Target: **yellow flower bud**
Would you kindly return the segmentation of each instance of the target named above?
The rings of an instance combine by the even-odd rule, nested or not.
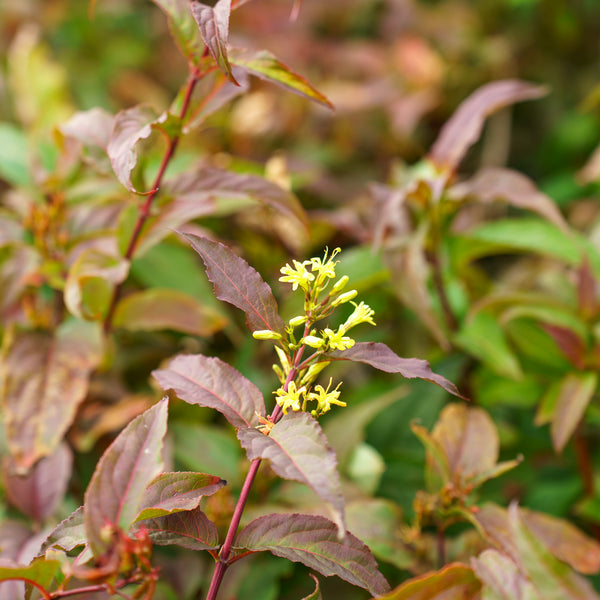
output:
[[[347,284],[350,278],[346,275],[344,275],[335,283],[331,291],[331,295],[334,295],[340,292]]]
[[[301,325],[305,324],[307,321],[307,317],[305,316],[297,316],[291,319],[290,319],[289,323],[290,327],[294,328]]]
[[[332,307],[336,307],[353,299],[357,296],[357,290],[351,290],[346,292],[335,298],[331,304]]]
[[[312,347],[316,349],[319,349],[324,346],[325,342],[323,339],[313,335],[309,335],[301,339],[301,343],[308,346]]]
[[[269,330],[257,330],[252,333],[254,338],[260,340],[278,340],[282,337],[279,333]]]

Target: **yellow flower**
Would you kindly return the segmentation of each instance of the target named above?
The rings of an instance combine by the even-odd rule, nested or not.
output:
[[[328,328],[322,331],[329,350],[343,350],[351,348],[355,344],[355,340],[349,337],[344,335],[346,332],[344,325],[341,325],[337,331],[334,331]]]
[[[346,332],[347,331],[358,324],[364,323],[368,323],[372,325],[376,325],[373,320],[374,312],[368,305],[361,301],[359,305],[352,303],[355,307],[353,312],[342,326]]]
[[[279,270],[285,275],[279,278],[279,281],[291,283],[293,291],[296,291],[299,285],[304,291],[308,291],[309,287],[309,283],[315,279],[315,277],[311,272],[307,271],[305,267],[311,263],[311,261],[305,261],[301,263],[299,261],[293,260],[294,268],[287,264]]]
[[[332,404],[345,407],[346,403],[339,400],[340,393],[339,389],[341,381],[333,391],[329,391],[332,381],[330,377],[327,389],[325,389],[320,385],[315,386],[315,392],[311,392],[307,399],[316,401],[318,405],[317,410],[318,415],[329,411]]]
[[[301,403],[304,399],[302,397],[306,395],[306,390],[305,385],[297,389],[294,380],[288,384],[287,392],[282,388],[280,388],[275,392],[277,404],[282,407],[283,412],[285,415],[290,408],[294,411],[298,411],[302,410]]]
[[[328,251],[326,248],[323,259],[317,258],[311,258],[310,262],[312,263],[312,272],[318,272],[316,284],[320,289],[326,278],[335,278],[335,267],[338,261],[333,260],[337,254],[341,252],[341,248],[335,248],[328,259],[327,257]]]

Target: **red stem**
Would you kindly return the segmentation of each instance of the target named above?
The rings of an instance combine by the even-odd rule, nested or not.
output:
[[[231,563],[231,550],[248,497],[262,459],[258,458],[252,461],[241,490],[240,495],[236,504],[224,543],[220,551],[207,595],[205,600],[215,600],[226,570]],[[293,381],[297,374],[302,355],[304,351],[304,345],[295,354],[293,362],[293,366],[290,370],[286,378],[283,388],[286,392],[290,382]],[[276,405],[270,418],[273,423],[277,423],[283,415],[281,407]],[[308,335],[308,328],[306,328],[305,335]]]
[[[138,217],[124,257],[124,258],[131,261],[137,245],[144,225],[149,217],[152,204],[155,199],[162,184],[163,177],[180,141],[180,134],[168,140],[167,148],[156,176],[153,184],[151,193],[147,196],[146,200],[140,209]],[[185,95],[178,117],[183,120],[189,108],[194,89],[201,76],[197,71],[193,71],[189,77]],[[109,333],[112,327],[112,323],[116,307],[122,291],[122,283],[115,286],[103,326],[104,332]]]

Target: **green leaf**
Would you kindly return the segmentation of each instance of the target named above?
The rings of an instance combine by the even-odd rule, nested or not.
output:
[[[5,562],[0,568],[0,581],[17,580],[21,580],[48,591],[52,583],[59,574],[61,567],[61,563],[56,560],[48,560],[44,558],[35,559],[29,566],[19,566],[21,565],[7,566]]]
[[[214,7],[197,2],[191,3],[191,10],[199,29],[203,40],[219,68],[227,77],[231,82],[238,85],[233,75],[227,52],[227,45],[229,34],[229,20],[231,9],[231,0],[218,0]]]
[[[247,262],[233,253],[226,245],[190,234],[181,234],[189,241],[193,248],[202,258],[206,266],[208,277],[213,284],[216,297],[235,306],[245,312],[247,325],[251,331],[267,329],[281,334],[285,334],[285,326],[278,312],[278,306],[270,288],[254,268],[249,266]]]
[[[398,373],[408,379],[417,378],[426,380],[436,384],[455,396],[462,397],[455,385],[442,376],[437,374],[432,371],[428,362],[424,360],[413,358],[407,359],[399,356],[383,343],[367,342],[359,342],[347,350],[327,352],[322,355],[324,360],[347,360],[365,363],[378,369],[390,373]]]
[[[428,573],[412,579],[402,584],[387,594],[379,598],[379,600],[446,600],[456,599],[465,600],[479,600],[480,596],[481,585],[470,567],[459,563],[451,563],[436,572]]]
[[[178,512],[157,518],[140,521],[136,524],[136,528],[145,530],[154,544],[161,545],[177,545],[194,551],[218,549],[219,543],[218,532],[216,527],[199,508],[188,511]]]
[[[460,330],[454,337],[455,343],[472,355],[481,360],[489,368],[500,375],[519,380],[522,376],[522,371],[516,356],[509,346],[504,333],[497,317],[485,311],[477,311],[466,319]]]
[[[120,301],[117,305],[113,322],[115,327],[135,331],[141,330],[150,331],[168,329],[199,336],[207,337],[224,328],[228,321],[212,309],[203,305],[193,297],[175,290],[160,288],[152,288],[129,295]]]
[[[269,52],[264,50],[254,53],[233,49],[229,53],[231,63],[264,80],[277,84],[294,93],[314,101],[329,108],[334,108],[332,103],[303,77],[293,71]]]
[[[517,504],[513,503],[509,509],[509,527],[518,552],[518,564],[529,576],[532,582],[544,600],[563,600],[567,598],[574,600],[596,600],[600,597],[595,593],[589,581],[585,579],[570,569],[568,565],[555,558],[544,544],[526,524],[520,513]]]
[[[31,178],[29,172],[29,163],[26,137],[22,130],[10,123],[0,122],[0,177],[13,186],[28,186],[31,182]]]
[[[311,415],[303,412],[292,412],[282,417],[273,427],[269,436],[254,428],[239,428],[237,435],[241,444],[245,449],[250,461],[260,458],[269,460],[273,471],[282,478],[298,481],[311,487],[320,498],[331,505],[334,509],[335,521],[338,526],[340,535],[344,535],[346,527],[344,521],[344,502],[337,467],[337,460],[334,452],[328,445],[327,440],[318,423]]]
[[[238,535],[234,543],[234,549],[244,551],[269,551],[273,554],[304,564],[325,576],[336,575],[352,584],[367,589],[371,594],[381,595],[389,589],[389,585],[377,569],[377,565],[368,548],[349,532],[341,541],[338,537],[336,524],[323,517],[311,515],[289,514],[271,514],[251,521]]]
[[[135,521],[146,519],[153,519],[178,512],[193,510],[197,508],[201,499],[215,493],[228,482],[216,476],[191,472],[176,472],[174,473],[163,473],[157,476],[148,486],[141,501],[141,509]]]
[[[488,116],[500,109],[520,101],[540,98],[548,93],[545,88],[522,81],[516,80],[501,80],[489,83],[481,87],[471,94],[459,107],[442,129],[429,154],[429,158],[439,167],[450,172],[454,172],[462,160],[467,150],[476,142],[480,135],[485,121]]]
[[[377,559],[390,563],[401,569],[409,569],[415,562],[415,556],[404,543],[401,538],[401,530],[403,523],[401,511],[397,504],[389,500],[378,498],[358,500],[350,502],[346,507],[346,519],[349,530],[366,544]]]
[[[164,399],[132,421],[119,435],[104,453],[97,465],[84,497],[84,517],[86,534],[91,550],[96,557],[101,554],[110,546],[110,538],[107,542],[106,527],[127,531],[134,521],[139,512],[148,485],[163,469],[161,454],[163,438],[166,432],[168,400]]]
[[[76,410],[87,394],[90,375],[99,362],[102,355],[99,331],[95,325],[76,321],[65,321],[52,335],[40,332],[25,332],[5,336],[2,360],[0,365],[2,410],[2,415],[7,443],[18,473],[25,473],[41,458],[54,452],[74,418]]]
[[[99,321],[104,317],[110,303],[115,285],[124,281],[129,271],[129,261],[102,254],[91,247],[82,251],[69,269],[64,292],[64,301],[69,311],[76,317],[91,321]]]
[[[562,451],[581,420],[597,388],[599,375],[595,372],[582,372],[574,371],[566,374],[562,380],[559,389],[551,425],[551,433],[553,445],[557,453]]]
[[[234,427],[251,427],[259,423],[257,414],[264,417],[266,413],[263,396],[258,388],[231,366],[215,357],[210,358],[200,355],[182,355],[173,359],[166,369],[155,370],[152,374],[164,390],[173,389],[179,398],[191,404],[212,408],[221,412]]]
[[[517,597],[521,600],[543,600],[532,584],[519,570],[516,564],[510,558],[495,550],[489,549],[482,552],[478,557],[470,559],[473,569],[478,578],[484,583],[483,598],[487,600],[513,600]]]

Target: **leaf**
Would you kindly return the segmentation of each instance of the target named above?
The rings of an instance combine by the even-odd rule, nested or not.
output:
[[[175,290],[160,288],[151,288],[130,295],[121,300],[117,305],[113,322],[116,328],[122,328],[132,331],[150,331],[168,329],[199,336],[208,337],[221,329],[227,324],[226,320],[212,309],[200,303],[192,296]]]
[[[358,342],[350,349],[339,351],[327,352],[322,355],[324,360],[348,360],[367,364],[388,373],[398,373],[408,379],[417,378],[432,382],[441,387],[451,394],[463,398],[455,385],[442,376],[437,374],[432,371],[427,361],[415,358],[406,359],[396,355],[386,344],[373,342]]]
[[[68,321],[58,327],[53,336],[40,332],[24,332],[5,336],[2,360],[0,368],[2,410],[6,439],[18,473],[24,474],[41,458],[54,452],[72,421],[79,405],[86,396],[91,372],[98,364],[102,355],[99,331],[96,326],[82,322]]]
[[[92,248],[87,248],[81,252],[69,269],[64,292],[64,301],[69,311],[76,317],[91,321],[98,321],[103,319],[110,303],[115,285],[124,281],[129,271],[129,261],[117,258],[103,254]]]
[[[174,473],[163,473],[157,476],[149,485],[145,491],[141,503],[141,509],[135,521],[146,519],[153,519],[177,512],[193,510],[197,508],[202,497],[214,494],[228,482],[216,476],[201,473],[185,472],[176,472]]]
[[[600,572],[600,544],[563,519],[534,511],[520,509],[521,518],[536,538],[543,544],[559,559],[585,575]],[[478,508],[480,509],[473,513],[471,519],[487,540],[497,548],[508,555],[519,565],[519,550],[510,525],[508,511],[493,503],[488,502]]]
[[[235,306],[245,312],[247,325],[251,331],[268,329],[281,334],[285,333],[285,326],[278,312],[278,306],[270,288],[254,268],[249,266],[247,262],[233,253],[227,246],[190,234],[180,234],[188,240],[194,249],[203,258],[209,279],[213,284],[216,297]]]
[[[232,49],[229,54],[231,63],[243,69],[261,79],[277,84],[294,93],[332,109],[334,108],[332,103],[303,77],[293,71],[269,52],[264,50],[252,53],[236,49]]]
[[[57,447],[53,453],[40,459],[26,475],[20,475],[15,472],[15,468],[9,456],[5,457],[2,472],[2,480],[7,499],[23,513],[39,524],[51,516],[63,498],[71,475],[72,459],[72,454],[68,446],[63,443]]]
[[[80,111],[76,113],[67,121],[59,126],[59,129],[64,135],[75,139],[87,146],[96,146],[102,149],[107,150],[114,124],[114,116],[101,108],[93,108],[86,111]]]
[[[234,427],[250,427],[259,423],[257,413],[264,418],[266,411],[262,394],[256,386],[228,364],[215,357],[206,357],[202,355],[182,355],[172,359],[167,368],[153,371],[153,375],[164,390],[173,389],[179,398],[189,403],[212,408],[221,412]]]
[[[461,563],[451,563],[436,572],[431,572],[409,580],[382,597],[378,600],[480,600],[481,585],[475,576],[471,568]]]
[[[308,220],[304,210],[294,194],[278,185],[261,177],[249,174],[242,174],[227,170],[210,167],[202,167],[191,173],[185,173],[172,182],[167,182],[164,187],[166,193],[171,195],[179,202],[209,205],[213,210],[218,207],[217,201],[221,198],[230,199],[230,198],[249,199],[279,211],[296,219],[304,228],[308,228]]]
[[[437,492],[451,480],[451,474],[447,456],[438,440],[434,439],[429,431],[418,423],[412,422],[410,426],[412,431],[419,439],[425,448],[427,453],[426,483],[429,490]]]
[[[48,548],[54,547],[62,549],[69,552],[80,546],[84,546],[87,542],[85,530],[83,506],[81,506],[60,523],[56,527],[49,535],[41,546],[40,555],[43,555]]]
[[[320,590],[319,581],[312,573],[309,573],[309,576],[314,580],[315,584],[315,590],[311,593],[303,598],[302,600],[322,600],[322,595]]]
[[[519,80],[501,80],[486,84],[475,91],[463,102],[442,129],[429,154],[429,158],[441,168],[450,172],[455,171],[470,146],[479,138],[485,119],[490,115],[500,109],[520,101],[541,98],[547,93],[547,89]]]
[[[0,178],[14,186],[28,186],[31,182],[31,177],[29,171],[29,161],[26,136],[24,132],[12,123],[0,122]]]
[[[452,187],[449,191],[451,197],[461,197],[474,196],[477,201],[485,203],[491,203],[498,200],[503,201],[515,207],[535,212],[567,233],[570,228],[555,203],[552,199],[538,189],[531,179],[520,173],[510,169],[495,167],[486,167],[478,171],[475,176]]]
[[[516,564],[509,558],[496,550],[488,549],[475,558],[471,558],[471,565],[476,575],[484,584],[483,598],[487,600],[543,600],[532,584],[519,570]]]
[[[192,12],[200,31],[203,40],[219,68],[227,77],[231,82],[238,85],[233,75],[227,52],[227,45],[229,33],[229,20],[231,9],[231,0],[218,0],[214,7],[208,6],[196,1],[192,2],[191,7]]]
[[[32,584],[36,584],[35,587],[41,588],[48,590],[61,569],[61,563],[56,560],[48,560],[44,558],[35,559],[29,566],[23,566],[19,565],[9,566],[5,563],[0,566],[0,581],[17,580],[21,580]]]
[[[165,13],[168,17],[169,26],[172,36],[183,55],[189,62],[197,67],[202,66],[205,61],[203,54],[204,48],[204,44],[200,35],[197,24],[191,13],[189,0],[153,0]]]
[[[507,342],[506,337],[497,317],[486,310],[477,310],[466,318],[459,332],[454,335],[454,342],[470,354],[483,362],[486,366],[499,375],[519,381],[523,376],[523,372],[515,354]]]
[[[318,423],[312,416],[303,412],[292,412],[282,417],[272,428],[269,437],[257,429],[249,428],[241,429],[236,433],[241,444],[245,449],[250,461],[260,458],[269,460],[273,471],[282,478],[298,481],[311,487],[318,496],[333,507],[335,516],[334,520],[338,526],[340,535],[344,535],[345,530],[344,515],[344,502],[337,467],[337,460],[334,452],[328,445],[327,440]]]
[[[238,535],[234,543],[234,550],[267,551],[295,562],[300,562],[325,576],[335,575],[354,585],[367,589],[372,594],[381,595],[388,590],[389,586],[377,569],[377,565],[368,548],[352,534],[347,533],[342,541],[337,537],[337,525],[323,517],[310,515],[290,514],[273,514],[257,518],[250,522]]]
[[[562,600],[566,598],[573,600],[596,600],[600,597],[595,593],[589,581],[574,572],[564,563],[556,559],[525,523],[520,514],[516,503],[512,503],[508,511],[510,531],[515,541],[519,556],[518,564],[528,575],[544,600]]]
[[[106,526],[127,531],[137,516],[148,485],[162,470],[161,450],[163,438],[166,432],[168,402],[165,398],[133,421],[124,429],[103,454],[95,469],[84,497],[84,520],[87,539],[93,554],[98,557],[111,544],[106,535]]]
[[[400,569],[409,569],[415,562],[415,556],[402,541],[401,531],[403,524],[401,510],[395,502],[381,498],[350,501],[346,508],[346,517],[349,530],[366,544],[377,559],[385,561],[394,565]]]
[[[594,372],[585,372],[573,371],[566,374],[559,387],[557,400],[551,425],[551,433],[554,449],[558,452],[562,451],[582,418],[596,390],[598,383],[598,374]]]
[[[107,150],[113,169],[118,179],[127,190],[138,193],[131,181],[131,173],[136,165],[137,161],[136,145],[140,140],[148,138],[152,132],[152,125],[157,121],[157,117],[153,110],[147,106],[140,105],[120,111],[115,117],[114,124]]]
[[[141,521],[136,524],[137,529],[144,528],[155,545],[176,545],[193,550],[213,550],[218,548],[219,544],[218,532],[216,527],[199,508],[189,511],[179,512],[158,518]]]

